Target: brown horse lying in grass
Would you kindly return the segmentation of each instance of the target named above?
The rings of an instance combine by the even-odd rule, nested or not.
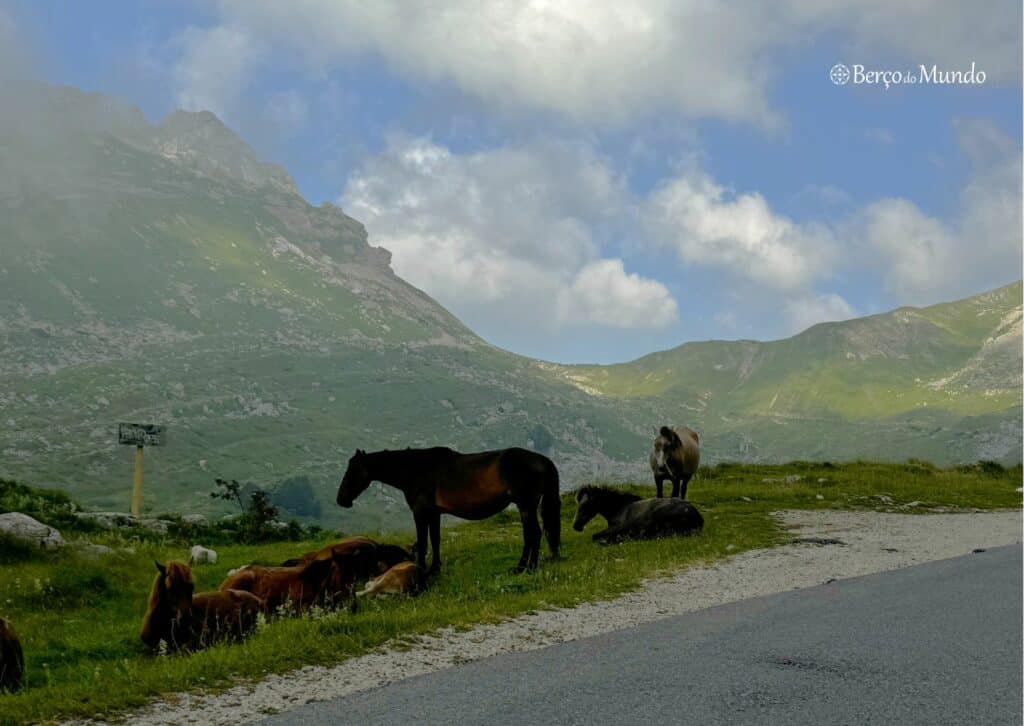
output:
[[[23,683],[24,663],[24,657],[19,638],[10,623],[5,618],[0,618],[0,692],[7,691],[15,691],[21,688]]]
[[[379,576],[369,581],[364,589],[357,593],[357,596],[363,596],[370,595],[378,597],[386,595],[403,595],[416,596],[426,589],[426,579],[424,571],[415,562],[407,561],[395,565]]]
[[[412,561],[414,557],[411,550],[392,544],[383,544],[363,536],[353,536],[327,546],[318,550],[310,551],[297,558],[292,558],[281,563],[282,567],[294,566],[309,562],[315,559],[326,557],[332,553],[340,556],[351,552],[360,547],[375,547],[376,565],[375,571],[371,572],[360,573],[358,579],[362,580],[375,575],[383,574],[393,566],[402,562]]]
[[[164,565],[156,563],[158,574],[154,582],[141,634],[142,641],[153,650],[159,649],[161,641],[169,651],[201,649],[223,639],[241,639],[255,628],[259,614],[263,609],[263,601],[252,593],[235,590],[220,590],[193,595],[194,585],[190,567],[181,561],[171,561]]]
[[[364,579],[377,569],[376,548],[373,544],[359,543],[339,553],[328,548],[311,559],[289,567],[268,567],[252,565],[231,574],[219,585],[221,590],[235,589],[248,591],[260,597],[268,614],[277,614],[283,609],[289,608],[299,614],[314,606],[330,607],[340,600],[349,600],[351,612],[356,610],[355,585],[357,580]]]

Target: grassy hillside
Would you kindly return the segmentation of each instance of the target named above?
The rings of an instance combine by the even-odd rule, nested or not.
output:
[[[540,570],[533,575],[513,576],[509,572],[521,549],[521,526],[513,509],[487,521],[444,528],[444,570],[426,594],[412,601],[368,602],[354,617],[344,611],[270,623],[243,645],[225,645],[191,656],[156,657],[145,654],[138,634],[154,572],[152,559],[187,558],[187,542],[168,538],[128,539],[107,533],[87,535],[90,539],[117,548],[118,554],[99,559],[71,552],[25,555],[0,567],[0,612],[13,621],[23,641],[28,664],[27,689],[16,695],[0,696],[0,724],[99,714],[143,704],[154,696],[183,689],[220,686],[240,677],[257,677],[314,663],[335,663],[389,641],[395,642],[443,627],[493,621],[542,608],[561,607],[614,595],[636,587],[644,578],[785,540],[770,513],[782,509],[885,509],[917,513],[942,508],[1019,508],[1020,466],[1007,471],[991,465],[944,470],[919,461],[905,464],[798,462],[774,466],[726,464],[701,470],[691,487],[691,498],[706,517],[705,531],[691,537],[601,547],[591,541],[597,522],[580,535],[570,528],[576,505],[568,494],[562,501],[563,560],[552,562],[542,555]],[[252,546],[218,546],[219,564],[196,568],[197,589],[214,588],[231,568],[254,561],[272,563],[326,543],[322,540]],[[653,487],[631,486],[632,490],[650,497]]]
[[[764,343],[752,341],[690,343],[624,364],[609,366],[569,366],[561,369],[563,377],[596,396],[630,400],[672,401],[680,412],[679,417],[722,436],[731,434],[750,443],[747,458],[764,459],[789,454],[811,458],[890,457],[900,449],[944,462],[981,458],[1020,459],[1021,349],[1022,286],[1019,282],[964,300],[922,308],[902,308],[889,313],[837,323],[819,324],[789,339]]]
[[[387,491],[375,489],[345,521],[333,505],[333,491],[352,450],[442,444],[465,450],[528,445],[552,456],[567,483],[642,475],[652,432],[663,422],[687,422],[701,432],[704,460],[780,461],[793,458],[928,458],[944,463],[990,459],[1021,460],[1021,284],[962,301],[821,326],[784,341],[692,343],[619,366],[560,366],[523,358],[487,345],[433,300],[392,273],[389,252],[370,245],[363,225],[332,205],[310,206],[284,171],[265,162],[211,114],[177,112],[154,126],[132,107],[73,89],[29,85],[20,106],[0,109],[0,418],[0,475],[65,488],[93,508],[125,510],[129,499],[133,451],[115,444],[118,421],[165,424],[168,445],[147,450],[145,509],[206,512],[216,505],[207,495],[217,475],[272,487],[288,477],[307,476],[313,483],[329,527],[392,527],[401,509]]]

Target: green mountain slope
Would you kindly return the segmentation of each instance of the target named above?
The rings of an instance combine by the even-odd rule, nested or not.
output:
[[[702,432],[706,458],[775,459],[924,456],[941,461],[1020,458],[1020,284],[961,302],[812,328],[784,342],[697,342],[616,367],[559,366],[516,356],[486,344],[434,301],[393,274],[386,250],[369,246],[364,227],[334,206],[306,204],[283,169],[266,163],[210,113],[177,113],[152,126],[137,111],[106,98],[68,88],[25,86],[22,107],[0,111],[0,475],[65,488],[93,507],[126,509],[131,476],[132,449],[115,445],[117,421],[163,423],[168,429],[167,446],[147,450],[147,509],[209,510],[212,479],[224,476],[271,486],[290,476],[310,476],[331,518],[334,486],[352,449],[447,444],[465,450],[516,445],[538,447],[555,458],[567,482],[639,474],[652,431],[662,421],[688,421]],[[381,489],[360,512],[373,527],[405,508]]]

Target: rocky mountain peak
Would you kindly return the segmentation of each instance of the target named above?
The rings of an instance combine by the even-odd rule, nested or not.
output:
[[[230,178],[256,188],[269,186],[281,191],[298,194],[294,179],[282,168],[275,164],[263,162],[252,148],[221,122],[217,116],[209,111],[192,112],[179,110],[168,115],[156,129],[153,142],[158,152],[166,158],[187,166],[203,174]]]

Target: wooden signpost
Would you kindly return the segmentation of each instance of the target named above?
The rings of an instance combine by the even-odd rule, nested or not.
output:
[[[164,445],[164,426],[148,424],[118,423],[118,434],[119,444],[136,446],[135,463],[131,504],[131,514],[136,517],[140,516],[141,511],[144,457],[144,446],[153,446]]]

